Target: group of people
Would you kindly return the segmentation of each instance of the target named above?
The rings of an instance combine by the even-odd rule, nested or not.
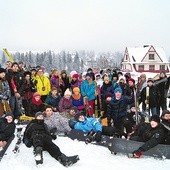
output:
[[[46,74],[44,67],[38,66],[29,71],[25,71],[22,66],[23,62],[17,63],[18,62],[11,63],[7,61],[7,68],[0,68],[0,117],[0,127],[0,147],[4,147],[9,137],[14,133],[15,129],[14,119],[18,119],[24,108],[24,112],[27,116],[36,117],[27,126],[25,131],[23,140],[27,147],[34,147],[36,159],[42,163],[42,151],[45,150],[53,157],[65,166],[69,166],[75,163],[79,160],[78,155],[69,157],[62,153],[57,145],[53,143],[52,139],[55,139],[58,132],[66,134],[73,129],[80,130],[87,133],[93,131],[94,140],[100,142],[103,135],[112,136],[116,135],[120,137],[123,136],[130,139],[145,142],[145,144],[137,150],[133,152],[134,157],[140,157],[142,153],[160,143],[170,144],[170,137],[169,130],[165,127],[170,127],[170,113],[167,109],[167,91],[169,88],[169,77],[164,81],[159,80],[166,78],[166,73],[161,72],[157,80],[151,79],[146,79],[146,74],[141,74],[137,83],[129,73],[124,74],[107,68],[106,72],[101,71],[96,73],[90,68],[84,74],[79,74],[75,71],[71,72],[69,76],[65,70],[60,71],[56,69],[51,72],[51,74]],[[146,112],[146,105],[149,103],[150,113],[150,123],[146,123],[141,113],[140,122],[136,122],[136,114],[138,105],[142,104],[142,113]],[[102,125],[100,121],[95,118],[95,101],[98,100],[98,105],[103,114],[99,119],[107,118],[107,125]],[[146,98],[146,88],[149,87],[149,98]],[[7,135],[4,131],[7,127],[11,130]]]

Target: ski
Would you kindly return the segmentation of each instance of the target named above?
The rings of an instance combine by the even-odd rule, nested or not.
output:
[[[147,100],[146,107],[146,113],[145,122],[149,122],[149,114],[150,116],[149,112],[150,108],[149,110],[149,87],[147,85],[146,90],[146,102]]]
[[[15,136],[14,134],[11,138],[10,136],[10,138],[7,142],[7,143],[4,148],[0,151],[0,161],[1,161],[7,150],[9,146],[13,140]]]
[[[14,154],[15,154],[20,151],[19,150],[20,145],[22,142],[23,137],[24,133],[26,127],[24,126],[20,126],[18,127],[17,128],[17,141],[13,150]]]
[[[134,97],[135,107],[135,111],[136,125],[140,124],[139,123],[139,118],[138,105],[136,93],[135,87],[133,91],[134,91]]]

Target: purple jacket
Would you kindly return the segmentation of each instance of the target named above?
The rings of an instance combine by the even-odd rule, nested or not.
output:
[[[59,109],[60,112],[69,111],[71,107],[72,109],[73,106],[71,96],[70,99],[67,99],[63,96],[60,101],[58,105]]]

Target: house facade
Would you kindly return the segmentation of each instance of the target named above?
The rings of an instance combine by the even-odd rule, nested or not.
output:
[[[162,71],[166,72],[167,74],[169,71],[169,63],[166,56],[164,49],[162,47],[158,47],[150,46],[146,45],[148,46],[138,47],[126,47],[123,60],[121,64],[121,68],[122,70],[126,70],[130,72],[135,72],[139,73],[146,72],[155,73],[159,73]]]

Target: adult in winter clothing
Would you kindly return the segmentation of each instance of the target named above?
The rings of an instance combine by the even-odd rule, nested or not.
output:
[[[160,94],[158,88],[155,86],[153,86],[154,81],[152,79],[148,79],[147,82],[147,86],[143,88],[143,90],[141,92],[139,99],[139,104],[142,103],[142,107],[143,107],[142,109],[145,113],[146,109],[146,104],[149,103],[149,108],[151,111],[152,115],[157,114],[158,114],[157,111],[158,101],[159,103],[160,98]],[[146,99],[146,88],[149,87],[149,97],[150,98]]]
[[[89,106],[90,106],[87,115],[91,117],[93,116],[95,109],[95,97],[96,99],[95,92],[95,84],[92,78],[92,77],[91,73],[87,73],[86,75],[86,79],[82,82],[80,89],[81,89],[81,93],[83,97],[87,97]],[[87,104],[85,103],[84,103],[85,105]]]
[[[29,113],[30,111],[30,103],[34,92],[36,92],[36,87],[34,83],[31,78],[31,72],[27,71],[24,73],[24,90],[23,88],[24,92],[23,99],[22,101],[23,105],[25,111]]]
[[[61,81],[60,83],[59,71],[56,69],[54,69],[51,74],[50,82],[52,87],[56,87],[58,90],[60,87],[60,85]]]
[[[73,106],[77,107],[79,111],[80,110],[84,110],[85,108],[84,104],[83,97],[80,92],[80,88],[78,87],[74,87],[73,89],[73,93],[71,97]]]
[[[60,94],[59,96],[58,93],[58,89],[56,87],[52,87],[51,92],[48,96],[47,94],[47,97],[45,101],[46,104],[47,102],[47,104],[52,106],[53,111],[55,112],[59,110],[58,107],[59,102],[61,98]]]
[[[22,99],[24,88],[24,82],[23,84],[24,77],[22,73],[22,72],[19,71],[19,68],[18,63],[15,62],[12,64],[11,71],[9,71],[6,75],[6,77],[8,81],[10,87],[11,95],[10,99],[9,100],[10,107],[14,116],[14,118],[16,118],[21,115],[20,104],[21,102],[22,104]]]
[[[136,91],[137,99],[139,97],[141,92],[143,89],[143,88],[147,86],[146,74],[141,74],[139,78],[138,83],[136,85]]]
[[[71,130],[71,129],[68,123],[68,119],[63,117],[64,116],[61,116],[59,112],[53,112],[53,111],[51,106],[46,106],[45,109],[44,113],[45,117],[44,116],[44,121],[47,125],[47,126],[51,132],[52,131],[58,133],[66,133]]]
[[[68,120],[74,118],[75,115],[79,112],[77,108],[78,107],[72,106],[74,107],[71,107],[69,111],[65,112],[61,112],[60,115]]]
[[[11,112],[11,109],[9,105],[9,99],[11,95],[10,87],[9,86],[8,81],[7,81],[5,76],[6,70],[4,68],[0,68],[0,116],[1,116],[6,112]]]
[[[163,124],[165,130],[166,136],[165,134],[166,138],[165,136],[165,142],[164,143],[168,145],[170,145],[170,129],[169,131],[170,127],[170,111],[168,110],[163,110],[161,117],[162,121],[161,123]]]
[[[105,99],[107,94],[109,93],[113,94],[114,92],[114,91],[111,80],[110,81],[109,77],[105,77],[104,80],[103,84],[101,88],[101,95],[102,107],[103,109],[106,105],[106,103]]]
[[[45,150],[54,158],[59,161],[62,165],[67,166],[69,166],[77,162],[78,160],[78,156],[68,157],[62,153],[57,145],[53,143],[51,134],[47,126],[44,122],[43,112],[37,112],[35,115],[35,120],[33,120],[28,124],[24,133],[24,137],[23,140],[26,146],[29,147],[33,146],[34,148],[35,154],[35,158],[36,162],[41,163],[43,163],[43,158],[42,151]]]
[[[73,74],[72,79],[70,83],[72,91],[75,87],[81,88],[80,87],[80,86],[82,82],[80,81],[79,80],[79,76],[76,72],[76,74]]]
[[[42,74],[44,74],[44,73],[42,69],[39,69],[37,72],[36,78],[37,82],[37,93],[38,91],[41,95],[41,99],[44,103],[45,101],[45,100],[47,96],[50,92],[51,90],[51,86],[49,78],[48,78]]]
[[[114,127],[105,126],[101,126],[103,125],[95,118],[91,118],[85,117],[84,112],[80,112],[75,115],[75,119],[70,120],[70,122],[69,123],[72,129],[79,130],[84,132],[86,133],[93,132],[95,133],[92,133],[94,137],[94,139],[96,142],[100,142],[102,138],[102,135],[113,136],[116,134],[121,136],[124,133],[122,133]]]
[[[123,96],[122,93],[122,89],[118,87],[114,91],[114,95],[112,99],[109,103],[107,108],[108,122],[108,126],[111,126],[113,121],[114,126],[123,131],[124,126],[126,128],[126,133],[131,133],[132,129],[132,125],[128,118],[127,117],[127,106],[128,104],[132,104],[134,102],[134,98],[133,97]]]
[[[5,117],[1,117],[0,120],[0,149],[1,147],[3,148],[6,144],[10,137],[12,137],[13,134],[14,136],[15,128],[14,118],[13,114],[9,113],[7,113],[6,112]]]
[[[60,87],[62,91],[61,97],[62,96],[64,96],[64,94],[66,90],[66,89],[70,88],[70,82],[69,77],[66,72],[66,70],[62,70],[60,75],[61,77],[61,82]]]
[[[59,111],[62,112],[68,112],[73,105],[72,102],[71,96],[71,92],[68,88],[64,93],[64,95],[59,102],[59,106],[58,104],[59,108]]]
[[[167,109],[167,94],[169,89],[170,81],[170,76],[168,79],[165,72],[163,70],[159,75],[159,79],[157,79],[154,83],[158,88],[160,96],[158,97],[160,97],[159,102],[157,106],[157,114],[160,115],[160,109],[164,110]],[[160,83],[158,82],[162,80],[165,79],[165,81]]]
[[[41,111],[45,110],[44,109],[44,104],[42,103],[41,96],[39,92],[35,92],[33,95],[32,100],[31,98],[30,108],[30,112],[26,112],[27,117],[28,116],[30,116],[34,117],[36,113],[36,112]]]
[[[139,158],[143,153],[144,152],[154,147],[159,144],[164,142],[165,136],[165,132],[163,127],[160,123],[160,119],[158,115],[152,115],[150,119],[150,123],[144,123],[146,122],[139,124],[139,125],[136,130],[134,134],[130,139],[131,140],[142,142],[145,142],[141,147],[133,152],[133,156],[137,158]]]

